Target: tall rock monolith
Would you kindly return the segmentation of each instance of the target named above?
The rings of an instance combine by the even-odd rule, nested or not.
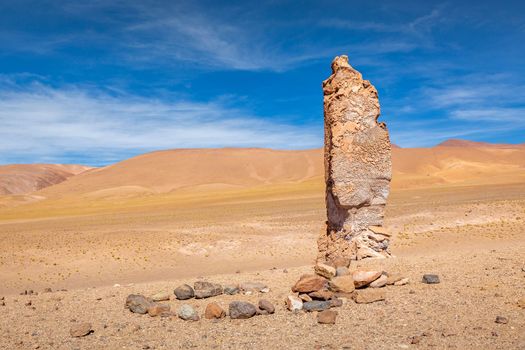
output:
[[[380,108],[377,91],[369,81],[363,79],[361,74],[349,65],[347,56],[343,55],[335,58],[332,63],[332,75],[323,82],[324,102],[325,139],[324,152],[326,192],[327,227],[318,240],[318,261],[357,260],[369,257],[381,258],[389,256],[388,246],[390,236],[382,226],[386,202],[389,192],[392,173],[391,156],[391,147],[388,131],[385,124],[377,121],[380,114]]]

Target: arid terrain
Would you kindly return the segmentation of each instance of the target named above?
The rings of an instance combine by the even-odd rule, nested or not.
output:
[[[324,229],[325,213],[322,150],[280,151],[260,149],[175,150],[150,153],[103,168],[84,169],[48,187],[9,185],[19,191],[5,191],[0,197],[0,296],[5,298],[0,321],[0,349],[163,349],[184,348],[401,349],[405,348],[460,349],[525,349],[525,309],[517,304],[525,295],[525,146],[481,144],[454,140],[431,148],[393,149],[394,179],[384,224],[393,235],[391,250],[395,258],[352,263],[351,268],[365,267],[400,273],[411,279],[406,286],[386,286],[386,301],[363,305],[347,300],[341,308],[335,325],[318,325],[314,313],[293,313],[285,309],[283,301],[299,276],[312,270],[318,234]],[[202,314],[209,301],[216,301],[226,309],[229,301],[268,299],[276,305],[276,314],[243,320],[189,321],[133,314],[123,307],[128,293],[151,295],[159,291],[170,291],[182,283],[192,284],[201,279],[226,284],[260,280],[271,288],[268,294],[224,296],[188,301]],[[92,322],[94,332],[84,338],[71,338],[68,328],[79,322]],[[439,274],[442,283],[433,285],[420,283],[423,273]],[[169,303],[174,311],[183,303],[172,297]],[[507,324],[494,323],[497,315],[509,319]],[[34,290],[38,295],[19,295],[26,290]]]

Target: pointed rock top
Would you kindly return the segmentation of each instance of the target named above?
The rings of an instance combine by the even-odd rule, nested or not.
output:
[[[331,66],[333,74],[334,73],[336,73],[339,69],[343,68],[347,68],[351,69],[351,66],[349,65],[348,56],[346,55],[342,55],[340,56],[336,56],[332,62]]]

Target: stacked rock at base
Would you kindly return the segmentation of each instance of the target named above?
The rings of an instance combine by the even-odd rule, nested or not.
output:
[[[323,82],[324,101],[325,143],[324,153],[325,169],[327,219],[327,227],[318,240],[318,262],[326,262],[341,258],[358,260],[369,257],[380,258],[389,256],[389,235],[382,226],[385,207],[389,192],[392,173],[391,154],[391,146],[386,125],[377,121],[380,114],[380,108],[377,91],[369,81],[362,79],[362,75],[349,65],[347,56],[342,55],[335,58],[332,63],[332,75]]]

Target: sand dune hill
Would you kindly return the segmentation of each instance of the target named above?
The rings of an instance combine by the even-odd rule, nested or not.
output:
[[[525,143],[521,144],[499,144],[483,142],[472,141],[468,140],[456,139],[449,139],[437,145],[437,147],[477,147],[500,148],[514,148],[525,147]]]
[[[0,195],[8,195],[25,194],[36,191],[49,186],[65,181],[66,179],[90,169],[90,167],[79,165],[45,164],[15,164],[11,165],[0,166]]]
[[[320,150],[290,151],[251,148],[247,149],[184,149],[161,151],[141,155],[110,166],[79,175],[62,184],[45,189],[38,193],[47,197],[76,194],[85,194],[92,197],[104,197],[119,194],[131,195],[136,194],[166,193],[177,190],[216,190],[282,183],[297,183],[323,174],[323,165]]]
[[[312,178],[322,182],[323,174],[322,149],[300,151],[281,151],[265,149],[188,149],[186,150],[172,150],[149,153],[103,168],[78,175],[64,183],[39,191],[39,195],[50,197],[75,194],[85,194],[92,197],[130,196],[188,190],[190,191],[223,190],[273,184],[299,183]],[[393,188],[408,188],[432,186],[442,184],[460,184],[509,183],[525,181],[525,149],[518,147],[481,147],[471,145],[462,147],[393,148],[394,177]]]

